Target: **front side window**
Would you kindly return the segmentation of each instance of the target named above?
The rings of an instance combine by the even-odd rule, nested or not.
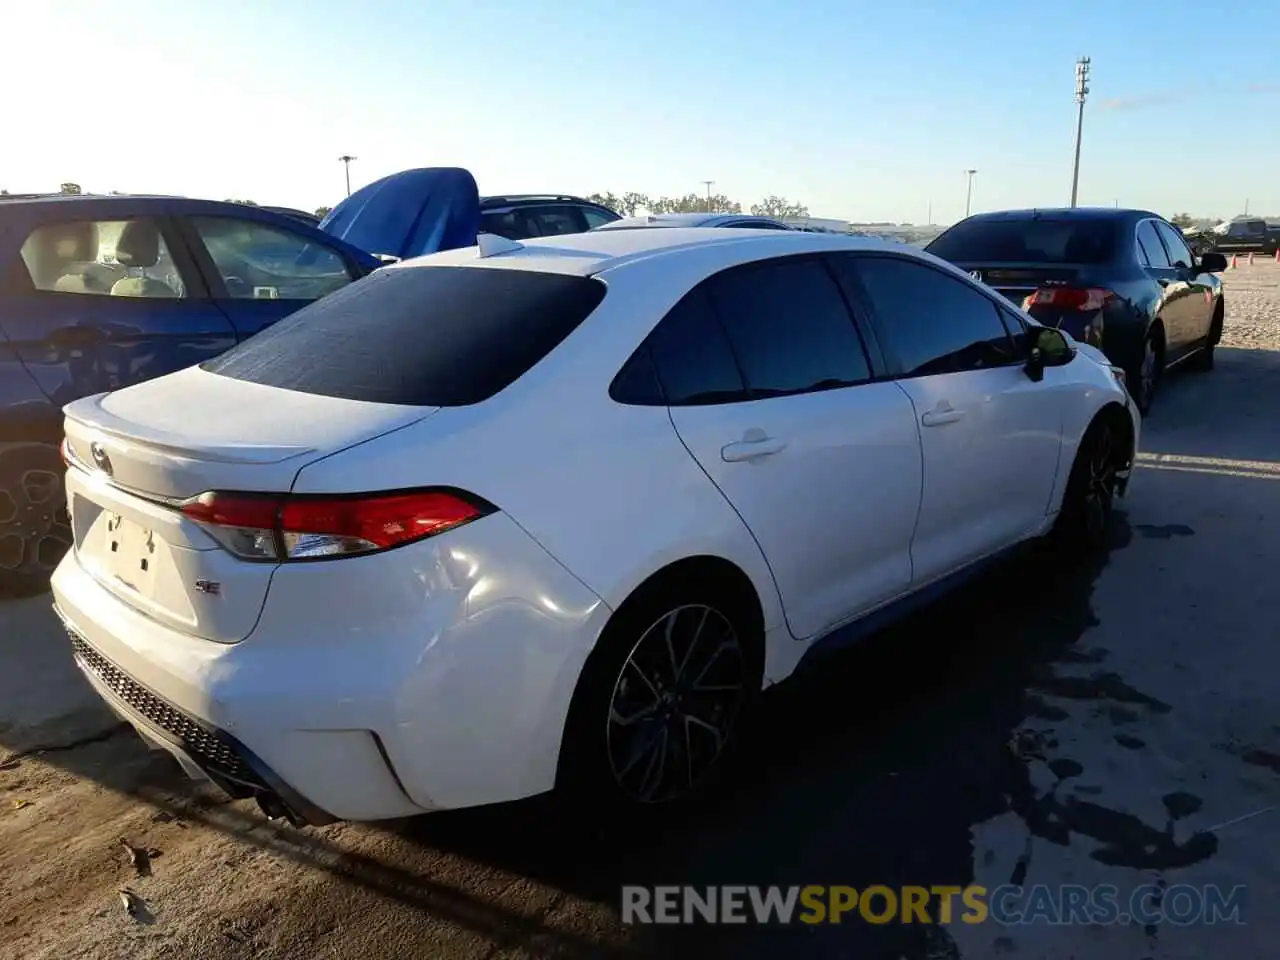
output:
[[[191,223],[207,251],[225,287],[227,296],[233,299],[317,300],[347,285],[354,279],[343,257],[327,245],[298,234],[254,221],[223,217],[192,217]]]
[[[67,222],[43,225],[28,235],[21,249],[21,259],[30,277],[32,289],[38,291],[135,298],[180,299],[186,295],[185,284],[172,258],[158,221],[151,218],[135,218],[124,220]]]
[[[1155,227],[1163,239],[1168,253],[1173,266],[1185,268],[1190,267],[1194,260],[1193,256],[1181,235],[1167,223],[1160,221],[1155,221]]]
[[[936,269],[900,258],[880,257],[841,258],[855,270],[872,304],[876,329],[886,352],[895,358],[902,374],[912,376],[962,372],[1009,365],[1017,360],[1015,347],[999,316],[995,303],[967,284]]]

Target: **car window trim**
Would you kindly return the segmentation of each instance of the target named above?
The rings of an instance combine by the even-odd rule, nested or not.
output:
[[[1153,231],[1168,262],[1166,266],[1155,266],[1148,264],[1146,268],[1156,270],[1172,270],[1177,268],[1173,266],[1172,257],[1168,250],[1167,245],[1160,231],[1156,226],[1156,218],[1150,217],[1145,217],[1138,221],[1134,228],[1136,239],[1138,230],[1143,223],[1151,223]]]
[[[918,258],[889,251],[848,251],[845,255],[855,261],[878,260],[892,260],[903,261],[934,272],[942,276],[959,282],[987,301],[996,312],[995,318],[999,327],[1004,331],[1010,347],[1012,359],[1007,363],[980,369],[1003,369],[1021,364],[1019,344],[1013,339],[1000,315],[1007,302],[999,294],[990,293],[966,275],[954,273]],[[859,297],[865,306],[871,327],[875,334],[877,348],[882,354],[887,373],[882,380],[905,380],[932,376],[949,375],[936,373],[908,373],[903,370],[901,359],[883,344],[879,331],[879,322],[875,315],[874,304],[860,276],[856,272],[849,278],[851,283],[856,283]],[[953,371],[954,373],[977,372],[973,371]]]
[[[267,222],[251,217],[241,217],[216,211],[207,213],[198,211],[183,213],[173,217],[193,260],[204,274],[209,299],[220,301],[248,302],[253,298],[233,298],[228,294],[223,277],[198,230],[192,222],[194,218],[235,220],[258,225],[266,229],[290,234],[303,240],[323,246],[343,263],[350,278],[348,283],[353,283],[367,275],[365,270],[358,264],[352,262],[343,251],[319,239],[298,233],[273,222]],[[285,303],[311,303],[312,299],[288,299]]]

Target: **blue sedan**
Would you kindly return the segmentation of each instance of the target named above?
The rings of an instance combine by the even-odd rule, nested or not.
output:
[[[58,196],[7,198],[0,202],[0,588],[25,592],[46,586],[48,576],[73,539],[63,494],[62,405],[84,396],[113,390],[208,360],[285,316],[393,260],[476,243],[481,204],[471,173],[454,167],[408,170],[369,185],[340,204],[318,227],[286,214],[254,206],[194,199],[142,196]]]

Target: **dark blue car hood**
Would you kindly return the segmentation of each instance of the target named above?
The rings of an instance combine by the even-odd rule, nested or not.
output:
[[[370,253],[403,259],[475,244],[480,220],[479,196],[476,181],[470,172],[461,168],[444,167],[411,169],[390,175],[365,186],[337,205],[320,224],[320,229]]]

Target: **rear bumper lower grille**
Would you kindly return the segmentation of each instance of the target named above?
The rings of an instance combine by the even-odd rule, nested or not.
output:
[[[228,779],[252,789],[266,790],[267,786],[247,765],[227,738],[219,732],[198,722],[149,691],[116,667],[72,631],[70,637],[75,656],[85,669],[120,700],[189,755],[197,764],[219,778]]]
[[[233,737],[211,725],[195,719],[138,683],[99,653],[72,628],[66,627],[78,665],[144,722],[156,735],[164,738],[182,751],[221,788],[235,798],[255,797],[268,816],[285,816],[297,826],[335,823],[335,818],[303,798]]]

